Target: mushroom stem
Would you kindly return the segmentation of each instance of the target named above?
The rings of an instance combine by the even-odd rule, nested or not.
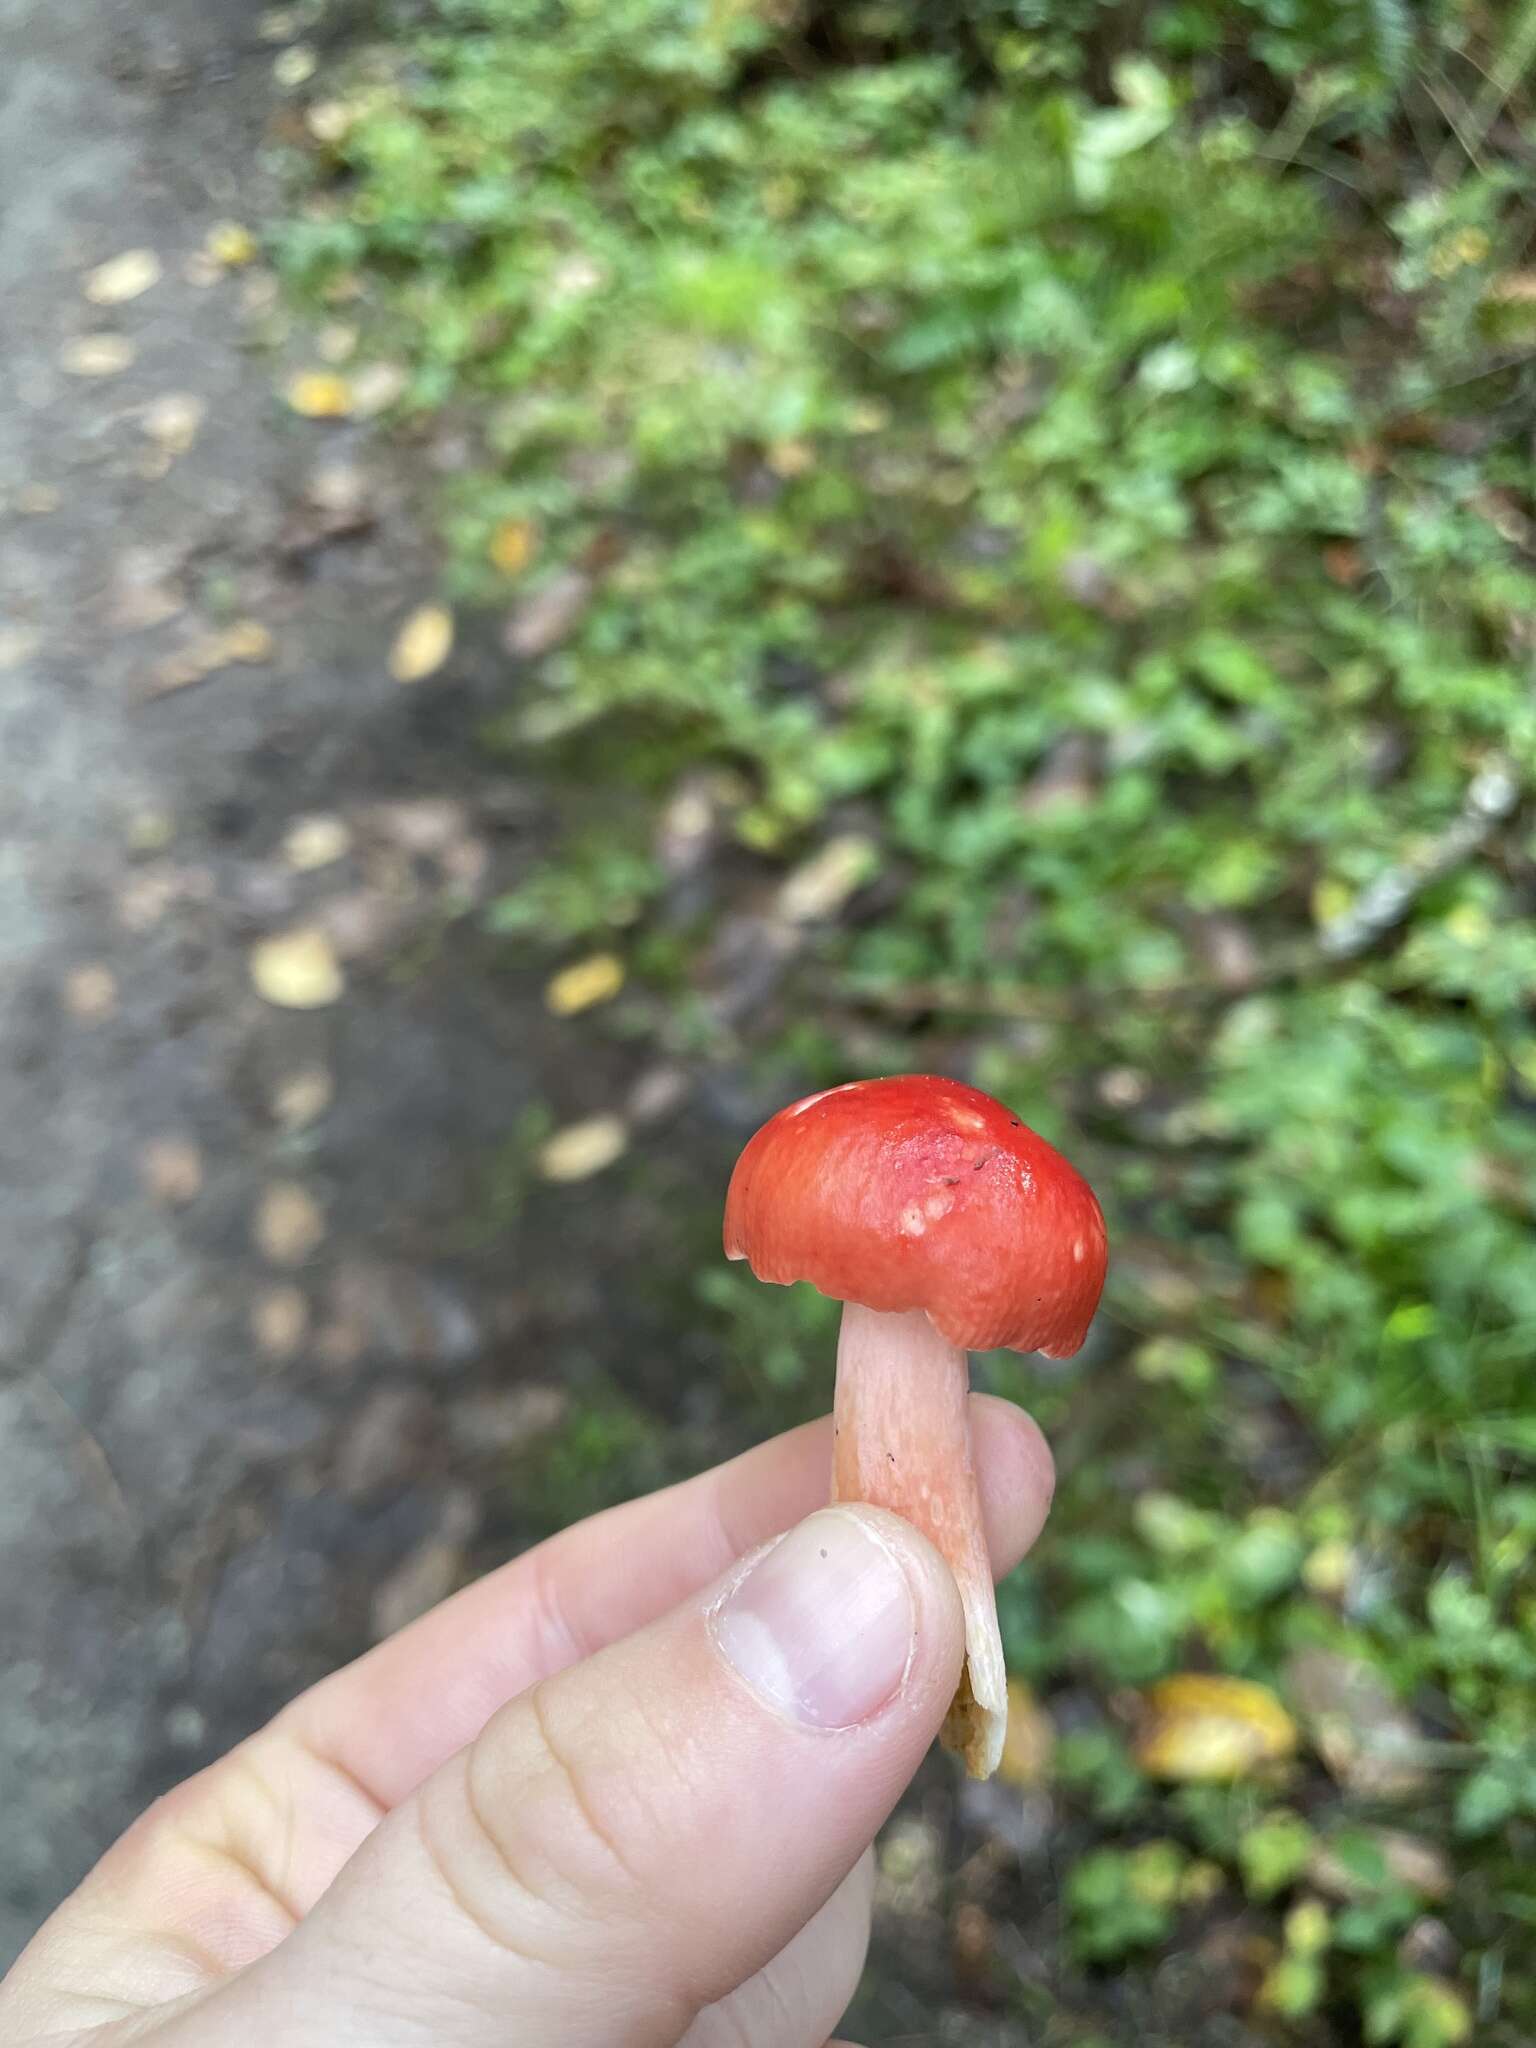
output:
[[[961,1755],[972,1777],[990,1777],[1000,1761],[1007,1719],[1006,1676],[970,1437],[968,1355],[942,1338],[925,1312],[882,1313],[849,1301],[844,1307],[839,1344],[834,1412],[834,1501],[856,1500],[891,1510],[913,1524],[938,1548],[955,1577],[964,1610],[966,1655],[960,1683],[942,1731],[943,1744]]]

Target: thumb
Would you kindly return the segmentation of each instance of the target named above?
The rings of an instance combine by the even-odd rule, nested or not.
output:
[[[845,1878],[900,1794],[940,1725],[959,1675],[964,1638],[958,1595],[939,1555],[907,1524],[872,1508],[842,1506],[816,1513],[705,1596],[516,1699],[373,1834],[304,1923],[278,1949],[215,1997],[238,2039],[281,2038],[287,2048],[366,2042],[372,2048],[534,2048],[661,2048],[780,1953]]]

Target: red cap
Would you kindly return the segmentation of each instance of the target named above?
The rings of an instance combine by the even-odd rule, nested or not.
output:
[[[933,1076],[902,1076],[847,1084],[793,1103],[773,1117],[748,1143],[733,1173],[726,1204],[724,1240],[727,1257],[747,1259],[758,1279],[783,1284],[807,1281],[825,1295],[885,1312],[925,1311],[945,1339],[966,1351],[1003,1347],[1067,1357],[1082,1346],[1104,1284],[1108,1249],[1102,1211],[1089,1185],[1061,1155],[995,1099],[965,1084]]]

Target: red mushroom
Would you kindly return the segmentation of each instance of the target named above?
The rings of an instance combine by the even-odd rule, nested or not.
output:
[[[996,1100],[968,1085],[929,1075],[850,1083],[793,1103],[760,1128],[740,1156],[727,1195],[723,1243],[728,1257],[747,1260],[758,1279],[781,1284],[805,1281],[844,1304],[835,1390],[833,1499],[866,1501],[905,1516],[936,1545],[956,1576],[966,1619],[966,1662],[943,1736],[976,1777],[990,1776],[999,1762],[1006,1725],[1006,1678],[968,1428],[968,1350],[1004,1347],[1065,1357],[1081,1347],[1100,1296],[1106,1270],[1106,1233],[1093,1191],[1061,1155]]]

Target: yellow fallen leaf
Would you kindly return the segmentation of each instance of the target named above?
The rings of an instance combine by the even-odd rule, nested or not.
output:
[[[606,953],[591,956],[564,969],[550,980],[545,991],[546,1007],[556,1016],[572,1016],[609,1000],[622,988],[625,977],[624,963],[615,955]]]
[[[259,1350],[273,1360],[282,1361],[292,1357],[300,1348],[308,1331],[310,1318],[308,1304],[302,1292],[292,1285],[282,1284],[263,1289],[252,1303],[250,1315],[251,1334]]]
[[[308,1191],[296,1181],[275,1182],[264,1190],[254,1219],[253,1236],[262,1255],[275,1265],[297,1265],[309,1258],[325,1238],[326,1228],[323,1212]]]
[[[391,362],[373,362],[359,369],[351,380],[354,410],[362,418],[372,418],[385,411],[402,396],[408,381],[408,373],[402,365]]]
[[[1344,883],[1334,878],[1324,877],[1314,885],[1311,895],[1311,907],[1314,924],[1321,928],[1335,923],[1351,909],[1355,900],[1353,891]]]
[[[104,263],[87,274],[83,287],[84,295],[91,303],[103,306],[114,306],[136,299],[159,282],[163,274],[162,262],[152,249],[135,247]]]
[[[298,872],[308,872],[330,865],[343,858],[351,850],[352,832],[341,818],[328,815],[317,815],[297,820],[285,834],[282,845],[283,857],[288,866]]]
[[[66,979],[64,986],[64,1003],[70,1015],[80,1021],[93,1023],[103,1021],[115,1012],[118,1000],[118,984],[115,976],[105,964],[92,963],[73,970]]]
[[[60,352],[59,364],[67,375],[84,378],[102,378],[119,374],[130,367],[135,357],[133,345],[126,337],[112,333],[102,332],[78,336],[65,343]]]
[[[305,125],[316,140],[329,146],[340,143],[346,136],[358,118],[356,109],[345,101],[338,99],[315,101],[305,112]]]
[[[328,1109],[333,1099],[334,1085],[330,1073],[322,1066],[299,1068],[280,1078],[272,1092],[269,1105],[274,1119],[287,1130],[298,1130],[313,1122]]]
[[[243,267],[254,261],[258,253],[258,244],[251,230],[242,223],[227,220],[216,223],[210,230],[203,244],[203,253],[214,264],[223,270]]]
[[[768,466],[777,475],[787,480],[798,478],[814,468],[815,454],[811,446],[802,440],[790,439],[772,443],[767,453]]]
[[[316,926],[298,927],[256,943],[249,956],[249,969],[256,991],[267,1001],[280,1008],[299,1010],[319,1009],[337,1001],[345,991],[345,980],[329,937]]]
[[[33,627],[19,625],[2,625],[0,629],[0,671],[20,666],[33,655],[41,644],[41,637]]]
[[[196,1198],[203,1185],[204,1173],[202,1155],[196,1144],[186,1138],[162,1137],[147,1141],[139,1155],[138,1166],[140,1178],[147,1191],[156,1202],[169,1206],[183,1206]]]
[[[495,528],[487,549],[488,557],[493,566],[506,575],[517,575],[525,569],[533,558],[536,542],[536,530],[531,522],[524,519],[509,519],[503,521]]]
[[[452,614],[441,605],[424,605],[413,611],[398,630],[389,658],[389,672],[395,681],[407,684],[423,680],[435,673],[445,662],[453,646],[454,628]]]
[[[1008,1715],[1003,1751],[998,1767],[998,1776],[1005,1782],[1024,1790],[1034,1789],[1049,1779],[1054,1754],[1055,1730],[1049,1715],[1036,1699],[1032,1689],[1021,1680],[1009,1679],[1007,1686]]]
[[[343,322],[329,322],[319,330],[316,339],[317,352],[327,364],[336,365],[346,362],[355,352],[359,338],[356,326]]]
[[[348,417],[354,407],[354,396],[348,380],[334,372],[306,371],[292,377],[286,388],[287,403],[293,411],[306,418],[329,419]]]
[[[598,1116],[560,1129],[540,1148],[537,1163],[542,1178],[557,1183],[569,1183],[584,1180],[604,1170],[622,1157],[628,1146],[628,1130],[620,1118],[611,1114]]]
[[[1296,1725],[1275,1694],[1260,1684],[1222,1675],[1181,1674],[1159,1682],[1145,1694],[1147,1717],[1135,1744],[1136,1761],[1149,1775],[1184,1782],[1234,1780],[1247,1775],[1260,1765],[1292,1755],[1299,1739]]]
[[[243,618],[235,622],[217,636],[218,645],[226,661],[252,665],[262,664],[272,659],[274,644],[270,630],[258,621]]]
[[[191,448],[206,415],[206,402],[198,395],[182,392],[171,392],[151,401],[142,414],[142,427],[146,435],[172,456],[184,454]]]
[[[314,75],[318,67],[318,57],[314,49],[304,45],[294,45],[280,54],[273,62],[273,77],[279,87],[292,90],[306,84]]]
[[[779,889],[777,903],[779,914],[792,923],[804,923],[830,917],[870,878],[878,860],[874,841],[861,834],[845,834],[834,837],[789,875]]]
[[[257,620],[236,620],[231,626],[179,650],[160,661],[151,672],[147,686],[148,696],[157,697],[193,686],[232,664],[259,665],[271,660],[275,648],[270,631]]]

